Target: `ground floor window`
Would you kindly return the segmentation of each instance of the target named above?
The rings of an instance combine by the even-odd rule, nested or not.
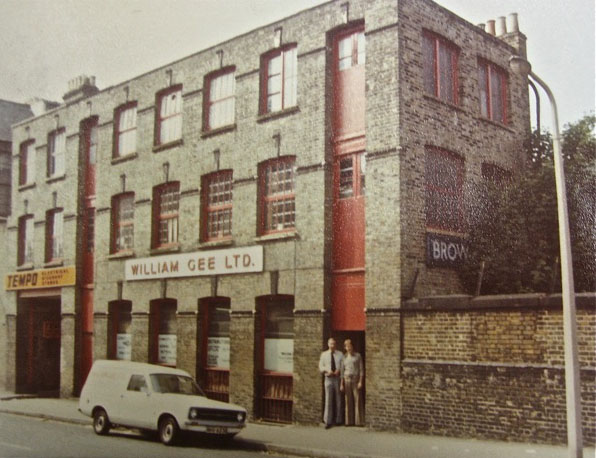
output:
[[[227,402],[229,398],[230,341],[230,299],[225,297],[211,297],[202,300],[200,306],[203,313],[203,375],[203,388],[209,398],[220,400]]]
[[[108,325],[109,331],[109,350],[108,354],[110,359],[125,360],[132,360],[132,348],[131,319],[132,301],[117,301],[109,304],[109,321]]]
[[[152,363],[170,366],[176,366],[177,358],[177,325],[176,318],[177,302],[173,299],[159,299],[151,302],[150,331],[150,354]]]

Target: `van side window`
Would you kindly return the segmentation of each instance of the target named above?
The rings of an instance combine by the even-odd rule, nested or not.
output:
[[[143,375],[132,375],[129,382],[127,389],[129,391],[147,391],[147,385],[145,379]]]

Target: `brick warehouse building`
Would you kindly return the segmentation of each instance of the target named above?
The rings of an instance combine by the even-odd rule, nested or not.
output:
[[[560,369],[558,352],[532,362],[533,376],[519,369],[556,335],[530,342],[524,323],[531,322],[535,329],[551,329],[560,317],[555,298],[527,297],[493,300],[463,296],[456,269],[466,250],[464,200],[473,198],[470,183],[514,173],[524,167],[520,148],[530,128],[527,79],[508,72],[508,57],[525,53],[525,39],[512,15],[508,34],[504,19],[481,28],[467,22],[429,0],[332,1],[248,33],[100,92],[90,77],[71,80],[64,105],[13,127],[13,210],[8,222],[8,273],[6,279],[9,386],[20,392],[78,394],[94,358],[128,359],[180,367],[197,376],[210,397],[241,403],[255,419],[317,423],[321,417],[322,388],[316,362],[327,336],[351,337],[366,360],[366,417],[369,427],[496,437],[536,437],[546,441],[564,437],[564,420],[533,398],[544,384],[551,386],[553,399],[560,399],[561,384],[551,383]],[[481,400],[492,397],[478,388],[486,381],[498,385],[504,398],[517,391],[519,406],[482,413]],[[593,300],[586,297],[583,365],[593,369]],[[478,387],[472,410],[457,406],[454,379]],[[545,414],[522,429],[513,421],[530,401]],[[486,347],[476,335],[489,316],[507,332],[487,332]],[[506,352],[516,339],[526,342],[526,353]],[[483,424],[486,414],[508,419]],[[472,361],[447,367],[443,361]],[[459,414],[457,425],[444,420]]]

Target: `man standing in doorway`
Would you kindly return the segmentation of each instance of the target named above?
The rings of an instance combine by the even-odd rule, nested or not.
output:
[[[324,417],[325,429],[329,429],[334,424],[338,425],[343,423],[343,412],[341,406],[340,383],[343,373],[343,355],[341,351],[336,350],[336,342],[334,338],[329,338],[328,343],[328,350],[321,353],[319,364],[319,371],[324,375],[325,399]],[[335,423],[333,415],[335,409]]]

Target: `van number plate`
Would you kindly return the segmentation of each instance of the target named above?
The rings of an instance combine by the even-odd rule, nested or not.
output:
[[[222,434],[227,434],[228,430],[227,431],[227,427],[213,426],[208,426],[207,429],[207,433]]]

